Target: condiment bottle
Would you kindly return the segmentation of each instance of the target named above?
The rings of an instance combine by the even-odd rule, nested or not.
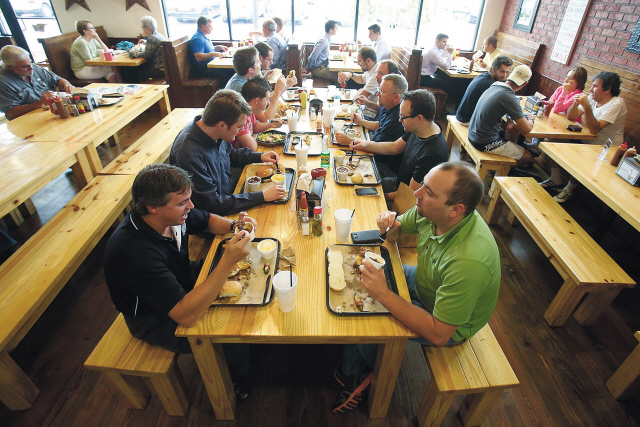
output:
[[[630,148],[624,153],[623,158],[632,157],[634,157],[637,153],[635,146]]]
[[[301,109],[304,111],[306,109],[307,101],[307,95],[306,91],[302,91],[302,92],[300,95]]]
[[[474,60],[472,59],[469,64],[469,72],[472,72],[473,70]]]
[[[311,228],[312,234],[317,237],[322,235],[323,233],[322,218],[322,208],[321,206],[317,206],[313,208],[314,215]]]
[[[626,152],[628,148],[627,143],[625,142],[619,146],[616,151],[612,157],[609,163],[613,166],[618,166],[618,165]]]
[[[56,106],[60,118],[64,119],[68,118],[68,113],[65,106],[64,105],[62,99],[58,97],[54,97],[54,102]]]
[[[309,113],[310,121],[315,121],[316,119],[316,113],[315,108],[311,108]]]
[[[47,101],[48,104],[51,112],[53,114],[58,115],[57,107],[54,102],[54,100],[53,98],[49,98]]]
[[[308,210],[305,210],[300,220],[301,226],[302,236],[308,236],[310,233],[310,223],[308,214]]]
[[[306,192],[303,191],[300,199],[298,215],[300,220],[301,220],[304,214],[308,217],[308,203],[306,195]]]
[[[79,102],[77,105],[78,110],[80,114],[82,114],[86,112],[86,110],[83,104],[84,103]]]
[[[322,122],[322,114],[320,113],[318,113],[316,117],[316,131],[321,133],[323,131]]]

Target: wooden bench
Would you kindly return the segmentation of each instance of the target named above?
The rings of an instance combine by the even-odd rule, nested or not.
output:
[[[129,331],[122,314],[120,314],[93,351],[85,363],[86,368],[101,371],[105,377],[130,403],[135,409],[144,409],[151,393],[142,378],[148,378],[155,389],[168,415],[179,416],[184,416],[189,405],[185,383],[176,362],[178,355],[168,350],[148,344],[132,336]]]
[[[466,151],[476,165],[476,168],[481,178],[484,182],[488,170],[495,170],[495,176],[504,176],[508,175],[510,168],[515,165],[516,161],[509,158],[477,150],[468,140],[468,127],[464,126],[456,119],[455,115],[447,115],[448,124],[446,133],[447,145],[450,153],[455,137],[460,142],[461,152]]]
[[[614,261],[533,178],[496,177],[493,182],[493,195],[485,217],[487,224],[492,225],[497,224],[503,205],[507,205],[513,215],[519,220],[565,281],[563,285],[544,315],[549,326],[562,326],[575,310],[584,295],[589,294],[574,314],[574,318],[583,326],[592,325],[603,311],[624,287],[632,287],[636,284]]]
[[[513,60],[513,64],[512,69],[521,64],[527,65],[529,68],[533,69],[539,57],[540,48],[543,44],[515,36],[497,30],[494,35],[498,40],[498,48],[503,51],[504,54]]]
[[[91,83],[105,83],[106,79],[91,80],[77,79],[71,69],[70,49],[73,43],[80,35],[76,32],[63,34],[58,36],[38,40],[42,45],[49,62],[50,69],[59,76],[69,81],[72,85],[81,87]],[[106,45],[111,46],[106,32],[102,26],[97,26],[95,30]]]
[[[97,176],[59,212],[5,262],[0,267],[0,400],[11,410],[29,409],[39,392],[37,388],[9,355],[31,328],[95,246],[125,209],[130,201],[130,192],[134,176]]]
[[[193,121],[197,115],[202,113],[202,108],[179,108],[174,110],[124,151],[107,166],[101,170],[100,174],[105,175],[137,175],[146,165],[157,163],[163,163],[168,159],[173,142],[180,131]]]
[[[640,344],[639,344],[625,360],[622,365],[618,368],[611,378],[606,382],[606,386],[615,398],[616,399],[621,399],[630,398],[637,392],[640,387]],[[640,341],[640,331],[637,331],[634,335],[637,340]]]
[[[214,93],[219,89],[220,81],[216,79],[192,76],[191,68],[189,36],[184,36],[179,39],[164,41],[161,44],[162,53],[164,62],[166,80],[169,85],[169,96],[171,104],[175,107],[181,108],[198,107],[203,108]]]
[[[422,346],[431,375],[431,380],[417,414],[420,427],[439,426],[457,396],[466,395],[459,412],[465,426],[478,426],[483,423],[504,390],[519,386],[519,382],[491,329],[488,324],[464,344],[446,347]]]

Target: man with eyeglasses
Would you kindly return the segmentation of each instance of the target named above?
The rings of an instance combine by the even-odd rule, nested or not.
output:
[[[404,76],[397,74],[390,74],[382,76],[381,81],[380,88],[377,94],[379,107],[379,121],[370,121],[361,119],[359,115],[355,114],[353,120],[356,125],[361,125],[366,129],[373,132],[373,141],[377,142],[394,141],[402,137],[405,131],[400,119],[400,106],[402,99],[408,88],[408,84]],[[380,154],[375,156],[377,166],[382,177],[394,177],[398,174],[403,155],[401,153],[394,155],[384,155]],[[336,132],[336,142],[341,145],[349,145],[356,139],[349,137],[342,132]],[[382,69],[384,64],[378,68]]]
[[[403,136],[392,142],[381,142],[357,140],[352,143],[353,148],[374,154],[395,155],[403,153],[402,159],[397,178],[387,177],[382,180],[382,186],[387,201],[393,201],[401,181],[415,191],[419,188],[423,177],[434,167],[448,160],[448,150],[446,140],[441,128],[434,120],[436,106],[435,99],[431,93],[422,89],[406,92],[402,97],[399,120],[402,122],[405,132]]]
[[[360,85],[364,85],[356,94],[357,99],[364,98],[372,102],[377,102],[376,95],[378,88],[378,83],[376,76],[378,69],[377,55],[374,49],[370,47],[362,47],[358,53],[357,62],[363,71],[362,75],[351,72],[338,72],[338,80],[340,84],[345,84],[350,80]],[[365,109],[362,114],[369,120],[373,119],[376,115],[376,111],[365,105]]]
[[[28,52],[17,46],[9,45],[2,48],[0,55],[2,62],[0,66],[0,109],[5,115],[10,120],[47,105],[48,101],[54,97],[53,91],[64,91],[70,94],[74,87],[66,80],[44,68],[32,63]]]

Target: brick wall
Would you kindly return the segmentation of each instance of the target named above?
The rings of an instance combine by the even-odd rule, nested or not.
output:
[[[501,21],[500,30],[523,38],[532,40],[545,44],[535,69],[538,73],[557,81],[562,81],[570,68],[576,65],[579,59],[584,56],[598,61],[612,63],[617,66],[625,67],[634,72],[640,72],[640,55],[624,50],[640,16],[640,0],[615,0],[607,1],[593,0],[587,12],[586,18],[577,38],[577,42],[569,62],[566,66],[549,59],[569,0],[541,0],[531,34],[512,28],[519,3],[519,0],[507,0]]]

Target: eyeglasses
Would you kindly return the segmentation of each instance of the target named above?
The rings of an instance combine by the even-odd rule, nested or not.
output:
[[[380,96],[387,94],[395,94],[397,93],[391,92],[386,92],[380,89],[379,88],[377,95]]]
[[[399,118],[400,121],[402,121],[413,118],[417,117],[420,114],[416,114],[414,115],[404,116],[400,115]]]
[[[28,70],[32,68],[33,67],[33,63],[29,63],[31,64],[20,66],[16,66],[16,68],[23,70]]]

